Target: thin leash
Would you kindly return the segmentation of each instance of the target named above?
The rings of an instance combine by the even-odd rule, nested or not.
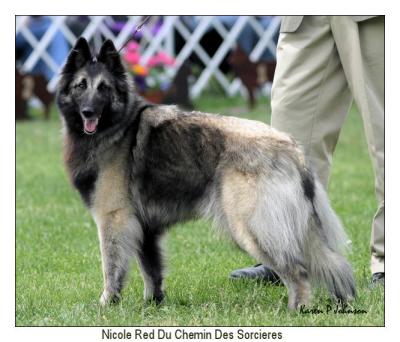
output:
[[[138,33],[150,18],[152,16],[146,16],[144,20],[137,26],[134,32],[130,38],[124,43],[118,51],[119,54],[123,48],[135,37],[136,33]]]

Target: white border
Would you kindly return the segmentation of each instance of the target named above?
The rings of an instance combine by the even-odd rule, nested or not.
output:
[[[393,8],[385,7],[383,1],[371,1],[355,2],[339,0],[330,2],[312,1],[295,1],[291,3],[282,1],[261,1],[203,0],[198,2],[158,1],[117,1],[100,2],[97,0],[75,1],[34,0],[26,1],[1,2],[1,51],[0,55],[2,68],[1,78],[2,119],[0,139],[1,167],[0,187],[1,213],[5,218],[0,220],[0,260],[1,264],[0,291],[0,334],[8,340],[67,341],[74,339],[81,341],[101,340],[101,328],[15,328],[15,293],[14,264],[15,191],[14,186],[15,181],[14,92],[14,66],[14,14],[118,14],[122,13],[141,14],[247,14],[371,14],[386,14],[386,185],[386,224],[387,228],[386,251],[386,328],[270,328],[266,331],[283,331],[283,340],[331,341],[346,341],[352,339],[367,341],[386,341],[399,334],[400,303],[399,298],[399,261],[400,223],[394,212],[398,211],[399,171],[399,143],[397,139],[399,128],[399,75],[398,11]],[[228,330],[236,328],[223,328]]]

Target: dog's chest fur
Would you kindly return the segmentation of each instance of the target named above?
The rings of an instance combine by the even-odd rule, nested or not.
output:
[[[125,207],[128,199],[129,183],[128,164],[131,160],[129,150],[129,142],[124,140],[108,149],[100,151],[95,145],[87,144],[73,144],[66,136],[65,157],[65,161],[70,177],[71,181],[80,194],[85,203],[90,209],[94,216],[102,216],[108,213]]]
[[[90,205],[91,211],[95,217],[105,216],[110,213],[121,209],[125,209],[129,200],[129,182],[130,176],[127,171],[133,166],[129,167],[127,164],[130,160],[128,151],[128,147],[123,144],[118,147],[118,151],[114,148],[107,151],[102,157],[98,158],[98,173],[97,177],[91,198],[91,203]]]

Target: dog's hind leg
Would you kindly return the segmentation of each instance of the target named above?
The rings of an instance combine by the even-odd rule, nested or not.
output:
[[[233,238],[240,247],[260,262],[274,270],[280,277],[288,289],[289,301],[289,309],[298,309],[302,304],[307,305],[310,294],[310,285],[308,272],[304,266],[301,242],[303,225],[307,225],[307,218],[303,219],[307,212],[307,207],[297,205],[297,192],[302,192],[296,190],[292,183],[283,184],[277,183],[279,188],[275,190],[273,182],[265,188],[261,187],[259,180],[254,176],[232,171],[225,177],[222,190],[222,204],[225,221]]]
[[[292,310],[296,310],[302,305],[308,305],[311,291],[311,288],[307,270],[300,262],[294,263],[289,261],[281,267],[281,261],[275,259],[273,255],[263,250],[252,233],[249,230],[247,224],[240,220],[236,219],[235,221],[230,220],[230,230],[235,241],[241,248],[252,256],[258,261],[271,268],[277,273],[287,288],[288,292],[288,308]]]
[[[299,309],[303,305],[308,305],[310,297],[311,290],[311,286],[309,280],[309,276],[307,271],[304,266],[298,263],[289,267],[285,270],[275,266],[274,271],[278,274],[280,278],[288,289],[288,308],[292,310]]]
[[[161,248],[159,244],[161,236],[159,232],[153,232],[148,229],[146,229],[143,234],[143,238],[139,246],[137,256],[144,282],[144,300],[154,300],[156,304],[160,304],[164,297],[162,286],[163,278],[163,264]]]
[[[141,239],[142,231],[140,224],[135,218],[123,210],[116,210],[106,214],[101,217],[96,217],[96,221],[98,225],[98,231],[99,235],[104,283],[104,290],[101,296],[100,301],[101,305],[106,305],[110,303],[115,303],[119,301],[121,297],[121,293],[129,266],[131,258],[138,244]]]

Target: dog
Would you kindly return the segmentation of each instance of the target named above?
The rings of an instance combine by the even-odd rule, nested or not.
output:
[[[326,286],[335,299],[345,301],[355,297],[356,291],[352,268],[342,253],[346,238],[341,224],[331,207],[325,191],[308,165],[301,148],[292,138],[260,122],[199,112],[185,112],[174,106],[147,104],[135,91],[132,82],[112,42],[108,40],[104,42],[97,56],[93,56],[86,39],[80,38],[70,53],[63,68],[57,90],[57,101],[63,124],[65,164],[72,183],[79,192],[98,227],[104,282],[104,290],[100,298],[101,305],[119,301],[131,258],[136,255],[144,282],[144,299],[160,303],[164,297],[163,284],[163,262],[160,241],[168,227],[176,223],[195,218],[206,218],[228,234],[238,246],[260,262],[271,267],[280,277],[288,291],[288,307],[295,310],[309,302],[312,286]]]
[[[268,81],[272,82],[273,81],[276,65],[276,61],[266,61],[252,62],[247,54],[238,46],[229,54],[228,61],[235,73],[239,78],[246,89],[248,93],[248,105],[249,109],[254,109],[256,105],[256,98],[255,94],[257,89]]]

